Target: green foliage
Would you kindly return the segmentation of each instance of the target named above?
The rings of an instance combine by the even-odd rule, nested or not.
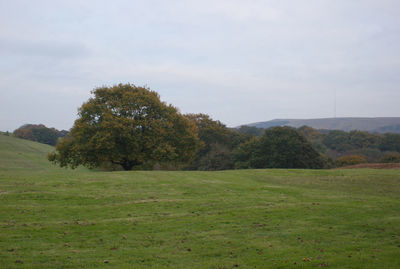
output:
[[[265,130],[261,128],[258,128],[253,126],[249,126],[243,125],[238,128],[237,131],[242,134],[252,136],[261,136],[264,132]]]
[[[226,145],[222,145],[217,143],[215,144],[211,144],[209,150],[203,153],[201,157],[195,160],[192,164],[191,170],[207,170],[211,171],[216,170],[224,170],[233,169],[232,150]]]
[[[259,158],[260,152],[259,145],[260,139],[254,138],[252,138],[252,139],[243,143],[237,147],[233,153],[233,156],[235,164],[234,164],[236,169],[242,169],[257,168],[256,165],[257,161],[260,157]]]
[[[327,154],[329,151],[328,147],[323,143],[323,140],[324,134],[317,130],[308,126],[303,126],[297,129],[308,141],[310,141],[317,150],[322,153]]]
[[[348,150],[350,150],[353,148],[352,145],[349,145],[349,137],[347,133],[343,131],[337,130],[333,130],[335,131],[331,131],[323,137],[322,141],[325,146],[331,149],[341,152]]]
[[[234,159],[236,168],[322,168],[326,165],[326,161],[317,150],[313,147],[311,143],[295,129],[290,127],[272,127],[274,128],[267,129],[262,137],[253,139],[239,146],[235,153]]]
[[[232,151],[235,147],[247,139],[249,137],[229,128],[228,128],[219,121],[212,120],[207,114],[189,114],[185,116],[198,127],[198,136],[201,142],[201,147],[193,160],[186,168],[192,170],[224,170],[233,168]]]
[[[229,137],[229,130],[224,124],[219,121],[212,120],[208,115],[204,114],[188,114],[184,116],[189,119],[193,123],[197,126],[198,130],[198,136],[200,140],[204,143],[202,151],[207,151],[210,149],[211,145],[216,143],[223,144],[230,144]]]
[[[299,128],[298,127],[298,131],[304,136],[311,141],[322,140],[323,136],[323,134],[317,130],[311,127],[305,125]]]
[[[381,135],[371,134],[367,132],[358,131],[354,131],[346,132],[337,130],[333,130],[324,135],[322,141],[325,146],[330,149],[335,150],[342,153],[348,151],[357,149],[368,148],[377,148],[381,140]]]
[[[393,152],[400,152],[400,134],[393,134],[389,133],[384,135],[378,134],[373,134],[361,131],[352,131],[348,132],[333,130],[334,131],[317,130],[307,126],[304,126],[298,129],[314,146],[318,150],[334,159],[341,156],[356,155],[364,155],[367,159],[368,162],[379,162],[386,151]]]
[[[391,153],[386,153],[380,160],[381,163],[400,163],[400,153],[396,152],[389,152]]]
[[[400,152],[400,134],[388,133],[386,134],[385,134],[379,147],[382,151],[395,151]]]
[[[352,155],[348,156],[344,156],[337,159],[336,158],[336,162],[337,166],[341,167],[345,166],[354,165],[358,164],[367,163],[367,160],[365,156],[361,155]]]
[[[194,155],[199,144],[196,132],[196,126],[178,112],[176,108],[161,102],[158,94],[150,89],[129,84],[120,84],[115,86],[98,88],[93,91],[94,96],[81,106],[79,110],[79,116],[71,130],[70,135],[61,140],[56,147],[56,151],[49,155],[49,160],[62,166],[69,166],[73,168],[79,165],[90,167],[98,167],[105,163],[120,165],[126,170],[130,170],[134,167],[143,166],[152,166],[157,163],[170,163],[176,166],[190,160]]]
[[[353,155],[361,155],[365,157],[368,163],[377,163],[381,159],[384,154],[383,152],[376,148],[371,148],[367,147],[369,148],[354,149],[356,150],[347,151],[337,156],[337,158],[339,157]]]
[[[367,132],[355,130],[354,131],[350,131],[348,134],[349,138],[349,143],[355,148],[377,148],[381,140],[381,135],[373,134]]]
[[[65,136],[68,132],[64,130],[63,131],[59,131],[54,128],[47,128],[45,125],[41,124],[37,125],[31,124],[27,124],[20,127],[13,132],[14,136],[20,138],[38,142],[50,145],[56,145],[59,137],[61,137]]]

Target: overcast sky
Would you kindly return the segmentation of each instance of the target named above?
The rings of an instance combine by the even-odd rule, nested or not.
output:
[[[400,116],[400,0],[240,0],[204,0],[88,1],[60,0],[38,1],[0,0],[0,130],[12,131],[24,123],[40,123],[60,129],[69,129],[76,118],[78,107],[90,97],[90,91],[95,87],[129,82],[140,86],[146,85],[160,94],[162,100],[179,108],[182,113],[206,113],[230,126],[279,118],[318,118],[334,116],[334,91],[337,97],[337,116]]]

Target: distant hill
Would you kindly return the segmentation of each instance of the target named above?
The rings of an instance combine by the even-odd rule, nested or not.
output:
[[[389,132],[396,133],[400,133],[400,117],[387,117],[365,118],[352,118],[332,118],[310,119],[277,119],[269,121],[246,124],[246,126],[252,126],[263,129],[272,127],[277,126],[289,126],[293,127],[298,128],[305,125],[316,129],[337,130],[349,131],[353,130],[357,130],[366,131],[374,133],[384,133]]]

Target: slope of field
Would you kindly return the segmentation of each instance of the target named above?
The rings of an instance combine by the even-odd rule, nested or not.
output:
[[[43,160],[49,147],[8,137],[0,137],[0,268],[238,268],[313,268],[317,267],[342,268],[400,268],[400,170],[351,169],[347,170],[248,170],[213,172],[171,172],[163,171],[97,172],[86,170],[69,170],[56,168]]]
[[[53,147],[47,145],[13,137],[0,134],[0,167],[1,171],[6,170],[11,170],[22,169],[32,171],[36,171],[45,169],[54,168],[50,164],[46,159],[48,153],[53,150]]]
[[[267,128],[277,126],[289,126],[293,127],[298,128],[305,125],[316,129],[337,130],[349,131],[354,130],[359,130],[364,131],[382,133],[389,132],[400,133],[400,117],[388,117],[366,118],[348,118],[332,118],[310,119],[278,119],[269,121],[246,124],[249,126],[254,126],[260,128]]]

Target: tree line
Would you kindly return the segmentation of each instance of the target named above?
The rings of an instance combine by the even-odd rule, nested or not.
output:
[[[399,156],[399,162],[400,160],[400,134],[390,133],[381,134],[367,133],[369,132],[355,130],[348,132],[337,130],[317,130],[307,126],[304,126],[298,129],[314,146],[319,151],[323,154],[334,160],[340,159],[345,161],[347,157],[352,158],[356,156],[360,157],[358,163],[365,162],[375,163],[382,162],[396,161],[396,156]]]
[[[75,167],[82,165],[92,168],[99,167],[110,169],[171,169],[194,170],[214,170],[260,168],[327,168],[352,162],[368,161],[375,162],[385,157],[387,161],[395,161],[400,151],[400,135],[396,134],[381,135],[358,131],[351,132],[318,130],[305,126],[298,129],[290,127],[273,127],[266,130],[253,127],[228,128],[222,123],[205,114],[181,114],[178,109],[161,101],[157,93],[145,87],[140,87],[130,84],[120,84],[110,87],[100,87],[92,91],[93,96],[79,108],[78,117],[69,133],[65,131],[60,132],[54,129],[45,130],[43,125],[20,128],[13,133],[16,136],[56,146],[55,151],[49,154],[48,159],[63,167]],[[339,163],[340,158],[345,158]]]
[[[293,168],[323,168],[325,164],[323,156],[295,129],[287,127],[277,127],[267,131],[260,139],[253,135],[228,128],[219,121],[211,119],[207,114],[182,114],[173,106],[161,101],[157,93],[145,87],[140,87],[130,84],[120,84],[110,87],[101,87],[92,91],[93,96],[79,108],[78,117],[68,135],[58,140],[55,151],[48,155],[49,160],[63,167],[75,167],[82,165],[92,168],[97,167],[108,167],[114,169],[121,167],[125,170],[162,168],[167,169],[214,170],[241,168],[288,167]],[[246,154],[246,149],[253,152]]]
[[[18,128],[19,129],[14,130],[13,135],[16,137],[33,141],[50,145],[55,146],[57,143],[59,138],[66,136],[69,132],[65,130],[60,131],[54,128],[49,128],[42,124],[25,124]]]

